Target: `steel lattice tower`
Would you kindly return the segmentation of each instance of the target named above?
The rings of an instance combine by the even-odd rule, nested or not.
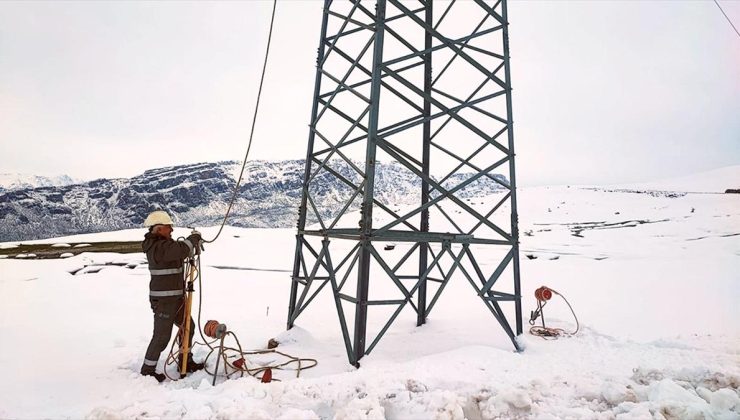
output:
[[[378,0],[374,2],[325,0],[295,251],[287,328],[292,328],[296,320],[327,284],[333,295],[349,361],[354,365],[372,350],[406,305],[416,312],[417,325],[422,325],[450,280],[465,278],[519,351],[515,338],[522,330],[511,91],[506,0],[436,1]],[[403,168],[404,180],[419,185],[415,205],[397,206],[390,195],[377,193],[380,182],[387,187],[397,180],[383,178],[382,164]],[[375,335],[367,339],[369,311],[384,307],[384,321]],[[498,187],[491,202],[471,201],[473,189]],[[398,296],[376,298],[372,292],[383,282],[392,285]],[[326,181],[337,182],[346,187],[327,200]],[[400,249],[388,254],[380,248],[391,242]],[[516,335],[506,317],[515,317]]]

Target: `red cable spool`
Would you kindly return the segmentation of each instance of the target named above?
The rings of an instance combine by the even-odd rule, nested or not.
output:
[[[207,336],[213,338],[221,338],[226,332],[226,326],[214,320],[208,320],[203,329],[203,333]]]
[[[541,286],[541,287],[535,290],[535,296],[538,301],[546,301],[551,299],[553,295],[552,290],[545,286]]]

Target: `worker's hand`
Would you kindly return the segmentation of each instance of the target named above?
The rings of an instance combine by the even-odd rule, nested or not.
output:
[[[193,246],[193,248],[196,254],[201,249],[202,239],[201,235],[197,231],[193,231],[190,236],[189,235],[187,239]]]

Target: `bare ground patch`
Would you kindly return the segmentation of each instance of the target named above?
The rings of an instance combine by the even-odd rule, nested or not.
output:
[[[20,244],[19,246],[11,248],[0,248],[0,256],[6,256],[6,258],[17,258],[21,255],[20,259],[50,259],[59,258],[64,254],[71,254],[76,255],[85,252],[100,252],[133,253],[142,252],[141,246],[141,242],[137,241],[129,242],[96,242],[74,243],[67,243],[70,247],[59,247],[58,244]]]

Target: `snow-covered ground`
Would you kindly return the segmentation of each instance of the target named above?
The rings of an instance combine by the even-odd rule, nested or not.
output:
[[[545,284],[566,295],[579,318],[581,330],[575,337],[546,341],[524,333],[525,350],[519,354],[463,278],[453,278],[425,326],[417,328],[412,308],[406,309],[358,370],[348,364],[333,301],[326,289],[298,320],[296,329],[285,331],[294,243],[294,231],[228,228],[203,254],[203,323],[210,318],[226,323],[247,349],[264,348],[269,338],[277,337],[285,353],[318,360],[318,366],[293,379],[291,372],[275,372],[282,381],[264,384],[250,377],[219,382],[214,387],[205,371],[163,385],[137,374],[151,333],[151,312],[147,298],[149,278],[145,267],[108,266],[95,273],[68,273],[85,265],[119,262],[135,266],[145,263],[143,254],[84,253],[61,260],[0,260],[0,361],[4,379],[0,384],[0,418],[178,418],[341,419],[384,418],[407,419],[576,418],[599,419],[675,418],[740,419],[740,325],[736,305],[740,298],[740,196],[727,194],[688,194],[674,197],[571,187],[538,187],[519,190],[524,322],[535,305],[533,290]],[[139,239],[144,229],[44,240],[49,243]],[[555,298],[544,308],[549,324],[569,329],[575,325],[567,305]],[[488,209],[497,197],[492,195],[476,205]],[[195,359],[203,358],[207,349],[198,346]],[[205,228],[204,237],[213,237],[215,228]]]

